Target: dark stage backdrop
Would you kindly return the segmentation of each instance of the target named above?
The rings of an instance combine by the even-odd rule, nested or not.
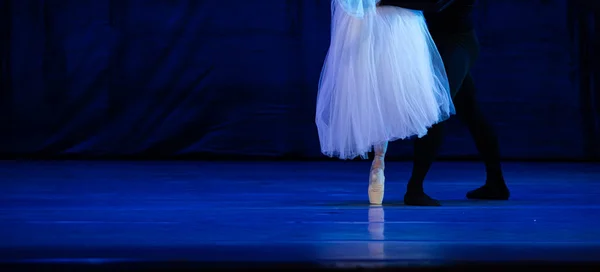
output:
[[[22,157],[74,155],[90,157],[135,155],[164,157],[192,155],[321,158],[314,121],[315,100],[320,69],[328,46],[330,0],[45,0],[0,0],[2,78],[0,151],[5,157],[14,156]],[[482,0],[477,10],[477,26],[482,46],[481,58],[474,71],[483,108],[498,130],[504,157],[520,159],[554,158],[559,159],[582,159],[598,157],[598,93],[593,89],[597,71],[594,65],[595,15],[591,7],[582,8],[578,1],[556,0]],[[443,150],[444,157],[461,157],[477,154],[468,133],[458,122],[451,121]],[[397,158],[411,156],[410,143],[400,142],[391,146],[390,155]]]

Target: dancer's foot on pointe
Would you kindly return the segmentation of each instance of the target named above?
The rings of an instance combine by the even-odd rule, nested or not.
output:
[[[468,192],[465,196],[469,199],[476,200],[508,200],[510,197],[510,191],[506,185],[503,181],[501,182],[488,182],[483,186],[477,189]]]
[[[407,192],[404,197],[404,201],[405,205],[410,206],[441,206],[441,203],[437,200],[432,198],[423,192],[421,191],[407,191]]]
[[[385,156],[387,149],[388,145],[387,141],[380,144],[374,145],[374,158],[371,166],[370,173],[368,192],[369,201],[371,205],[381,205],[384,197],[385,183],[385,177],[384,173],[385,165]]]
[[[383,169],[379,168],[371,169],[370,173],[370,177],[368,189],[368,193],[369,201],[371,205],[381,205],[384,197],[385,187],[385,178]]]

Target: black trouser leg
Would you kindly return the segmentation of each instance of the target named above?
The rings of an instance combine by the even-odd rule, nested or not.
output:
[[[443,123],[440,123],[433,126],[428,130],[428,134],[421,138],[415,140],[414,145],[414,149],[412,173],[407,186],[407,192],[410,193],[420,194],[424,192],[423,187],[423,183],[428,172],[432,164],[443,141]]]
[[[440,35],[436,38],[434,37],[437,46],[445,66],[451,94],[453,98],[458,93],[461,88],[463,81],[468,74],[471,66],[478,53],[478,47],[476,38],[474,33],[457,33],[459,34]],[[443,140],[443,122],[433,126],[429,129],[428,134],[421,138],[416,139],[414,143],[414,149],[412,175],[408,182],[407,191],[408,194],[422,194],[423,190],[423,182],[437,154]],[[455,105],[458,112],[458,107]]]
[[[495,200],[507,200],[510,196],[510,192],[505,183],[501,167],[498,139],[492,127],[486,120],[479,108],[476,100],[475,89],[472,77],[468,75],[463,82],[461,89],[454,99],[457,115],[467,126],[473,138],[477,148],[485,164],[487,177],[485,185],[467,193],[467,198],[472,199]]]
[[[501,168],[497,137],[492,127],[486,120],[479,109],[476,98],[476,89],[470,74],[470,69],[478,54],[478,45],[475,33],[467,33],[438,36],[436,43],[446,67],[450,88],[458,117],[463,121],[468,128],[475,142],[477,148],[485,163],[487,175],[486,186],[468,193],[467,197],[477,199],[508,199],[509,193],[505,186]],[[409,205],[428,206],[436,206],[440,203],[425,194],[423,188],[423,183],[443,141],[443,122],[431,127],[426,136],[415,140],[414,145],[413,167],[411,177],[408,183],[404,202]]]
[[[501,166],[498,139],[490,123],[486,119],[479,108],[476,98],[475,86],[471,75],[469,73],[464,80],[459,91],[453,99],[456,109],[457,116],[468,128],[473,138],[478,151],[485,163],[487,178],[485,183],[489,184],[505,183],[504,182]]]

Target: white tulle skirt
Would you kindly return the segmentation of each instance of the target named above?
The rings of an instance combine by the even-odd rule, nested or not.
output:
[[[422,12],[395,7],[386,6],[363,10],[361,15],[352,14],[340,4],[340,0],[332,0],[332,29],[330,47],[322,71],[319,87],[316,110],[316,120],[322,153],[328,156],[343,159],[366,158],[374,145],[394,140],[426,135],[428,128],[434,124],[449,118],[454,111],[443,63],[435,45],[428,31]]]

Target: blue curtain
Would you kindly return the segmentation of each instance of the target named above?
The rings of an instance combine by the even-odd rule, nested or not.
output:
[[[575,73],[577,77],[577,82],[581,95],[581,105],[583,112],[582,117],[585,124],[583,133],[586,137],[584,145],[586,149],[587,156],[593,158],[597,158],[600,153],[600,94],[597,83],[600,76],[600,55],[598,51],[600,47],[600,23],[597,19],[600,9],[600,3],[592,1],[576,0],[574,5],[570,8],[571,19],[569,20],[571,29],[573,29],[572,36],[575,45],[577,69]]]
[[[2,72],[0,153],[5,157],[52,157],[71,156],[94,158],[130,156],[168,158],[180,156],[203,157],[259,157],[313,159],[321,158],[314,121],[316,88],[322,62],[328,46],[330,1],[326,0],[121,0],[0,0],[2,40],[1,49]],[[595,35],[575,35],[583,23],[578,1],[507,1],[481,1],[477,9],[477,28],[482,46],[482,55],[474,71],[482,106],[498,131],[504,157],[518,159],[581,159],[598,158],[598,149],[592,148],[598,138],[598,104],[589,102],[598,94],[583,75],[596,68],[582,60],[582,48],[586,48]],[[469,157],[477,154],[465,127],[451,119],[442,153],[444,157]],[[405,158],[411,155],[410,142],[395,142],[390,147],[390,157]]]

